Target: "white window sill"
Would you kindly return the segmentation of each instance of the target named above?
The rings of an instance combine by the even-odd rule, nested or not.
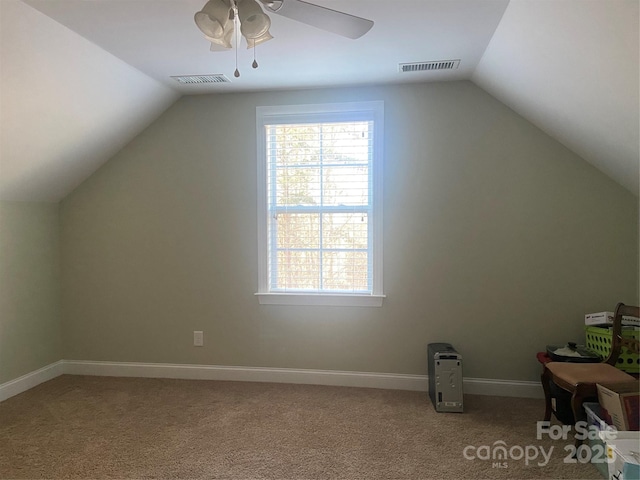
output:
[[[317,294],[295,293],[256,293],[260,304],[267,305],[295,305],[318,306],[345,306],[368,307],[381,307],[383,302],[385,295],[368,295],[346,294]]]

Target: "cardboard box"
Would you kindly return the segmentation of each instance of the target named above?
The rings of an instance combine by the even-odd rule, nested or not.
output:
[[[585,315],[585,326],[598,325],[612,325],[614,317],[614,312],[599,312],[597,313],[591,313]],[[640,318],[627,316],[622,316],[622,325],[631,326],[640,326]]]
[[[622,318],[622,322],[621,322],[623,326],[640,326],[640,318],[636,317],[627,316],[623,316]]]
[[[600,312],[598,313],[593,313],[585,315],[585,325],[589,326],[592,325],[613,325],[614,313],[612,312]]]
[[[632,382],[616,384],[597,384],[598,398],[600,404],[607,412],[610,417],[613,425],[620,431],[639,431],[640,409],[640,381],[632,381]]]

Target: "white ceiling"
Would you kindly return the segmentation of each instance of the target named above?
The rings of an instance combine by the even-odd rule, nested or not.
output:
[[[292,88],[362,83],[381,83],[435,79],[456,80],[470,77],[490,40],[509,0],[312,0],[316,4],[373,20],[375,24],[369,32],[359,39],[353,40],[303,24],[276,14],[270,14],[272,25],[270,31],[275,38],[257,48],[258,70],[252,70],[253,52],[243,45],[239,51],[240,78],[234,78],[235,51],[209,52],[209,43],[194,23],[194,14],[202,8],[207,0],[23,0],[32,6],[158,81],[187,94],[282,88]],[[432,74],[398,72],[398,62],[461,59],[459,70]],[[233,83],[198,86],[181,86],[169,77],[173,75],[209,74],[225,74]]]
[[[317,4],[374,20],[374,28],[359,40],[350,40],[271,13],[273,40],[257,48],[259,68],[252,70],[253,51],[239,50],[240,79],[233,78],[235,52],[209,52],[209,46],[193,22],[193,14],[203,6],[206,0],[0,0],[1,112],[0,200],[58,201],[135,136],[182,94],[348,85],[470,79],[638,195],[638,0],[489,0],[311,0]],[[459,69],[452,71],[399,74],[398,62],[461,59]],[[169,77],[173,75],[224,73],[233,83],[202,86],[181,86]]]

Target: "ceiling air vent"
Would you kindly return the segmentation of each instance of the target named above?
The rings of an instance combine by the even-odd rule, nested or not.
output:
[[[399,70],[401,73],[410,72],[431,71],[436,70],[448,70],[457,69],[459,65],[460,61],[459,59],[455,60],[446,60],[425,62],[411,63],[403,63],[399,64]]]
[[[175,80],[181,84],[201,84],[224,83],[230,83],[230,81],[225,75],[221,74],[211,74],[207,75],[198,75],[176,76],[170,76]]]

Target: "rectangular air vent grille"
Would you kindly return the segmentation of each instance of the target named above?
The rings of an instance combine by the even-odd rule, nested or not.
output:
[[[448,60],[412,63],[403,63],[399,64],[399,70],[401,73],[410,72],[431,71],[436,70],[446,70],[457,69],[461,60]]]
[[[221,74],[210,74],[206,75],[196,75],[174,76],[170,77],[182,84],[200,84],[223,83],[230,83],[230,81],[225,75]]]

